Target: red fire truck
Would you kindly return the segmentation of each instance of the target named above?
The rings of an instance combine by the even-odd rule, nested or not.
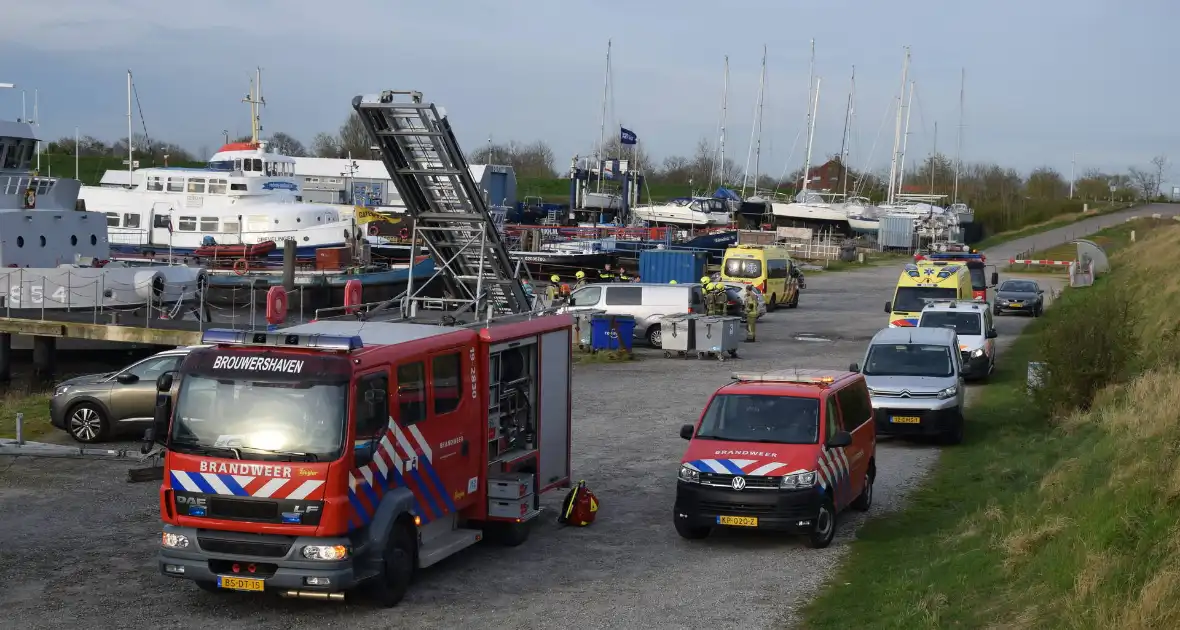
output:
[[[156,421],[148,436],[166,448],[164,480],[159,495],[163,529],[158,564],[164,576],[193,580],[204,590],[268,591],[291,597],[343,599],[345,592],[363,586],[382,605],[399,603],[416,571],[490,536],[512,545],[524,542],[544,491],[570,486],[571,372],[571,317],[522,315],[471,327],[371,321],[321,321],[272,332],[208,330],[203,339],[210,347],[193,350],[175,373],[160,377]]]

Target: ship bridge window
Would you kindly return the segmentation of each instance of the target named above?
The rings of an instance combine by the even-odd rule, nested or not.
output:
[[[184,192],[185,188],[184,178],[168,178],[167,183],[167,188],[168,192]]]
[[[253,170],[252,165],[252,160],[248,159],[244,159],[242,162],[242,169],[245,173]]]
[[[118,213],[110,212],[106,214],[108,227],[120,227],[120,218]]]
[[[199,226],[200,232],[218,232],[219,221],[218,217],[206,217],[204,216],[200,218]]]
[[[140,228],[140,216],[135,213],[124,213],[123,218],[123,226],[127,228]]]
[[[187,185],[187,193],[204,194],[206,187],[206,180],[203,178],[189,178]]]
[[[164,186],[161,177],[157,176],[152,176],[147,179],[147,185],[146,189],[150,191],[164,191]]]
[[[208,194],[225,194],[227,187],[227,180],[223,179],[210,179],[208,183]]]
[[[3,168],[14,170],[18,169],[20,165],[20,159],[22,151],[20,142],[9,143],[7,147],[7,151],[4,155]]]
[[[196,231],[197,225],[197,218],[193,216],[180,216],[178,219],[178,231]]]
[[[263,163],[261,159],[255,158],[256,159],[246,160],[252,163],[252,170],[256,172],[263,172]]]
[[[243,183],[232,183],[229,188],[233,191],[247,191],[247,184]]]
[[[236,171],[241,171],[243,167],[242,160],[240,159],[235,159],[234,161],[234,165],[233,170]]]
[[[239,233],[240,229],[240,223],[235,220],[225,220],[222,225],[222,232],[229,234],[235,234]]]

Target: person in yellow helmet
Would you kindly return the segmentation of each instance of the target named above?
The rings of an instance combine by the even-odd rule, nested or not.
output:
[[[711,278],[708,276],[703,276],[700,281],[700,283],[706,287],[711,283]]]
[[[585,279],[586,275],[584,271],[580,270],[575,273],[576,282],[574,288],[574,292],[582,288],[587,284]]]
[[[555,305],[558,296],[560,281],[560,277],[555,274],[550,277],[551,282],[547,290],[547,296],[549,304],[551,307]]]
[[[677,280],[673,279],[671,280],[670,280],[669,284],[678,284]]]

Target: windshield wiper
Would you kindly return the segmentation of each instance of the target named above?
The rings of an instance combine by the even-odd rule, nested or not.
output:
[[[695,438],[723,441],[746,441],[728,437],[713,435],[706,435],[698,434]]]
[[[240,452],[237,448],[231,447],[221,447],[204,445],[195,440],[174,440],[168,442],[168,448],[185,452],[209,455],[223,455],[227,453],[231,454],[235,459],[242,459]],[[182,447],[182,449],[175,449],[176,445]]]
[[[285,461],[303,461],[316,462],[320,460],[315,453],[297,452],[290,452],[273,449],[268,449],[253,447],[243,447],[240,449],[250,452],[264,453],[288,458]]]

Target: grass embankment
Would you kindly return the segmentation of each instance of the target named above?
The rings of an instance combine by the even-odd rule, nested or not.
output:
[[[1106,228],[1086,237],[1103,248],[1108,257],[1132,244],[1132,232],[1137,240],[1141,240],[1155,230],[1176,225],[1176,221],[1172,219],[1157,219],[1146,217],[1129,220],[1121,224]],[[1032,252],[1026,258],[1033,260],[1047,260],[1072,261],[1077,259],[1077,246],[1071,242]],[[1007,265],[1007,271],[1018,272],[1057,273],[1066,273],[1068,268],[1061,266],[1018,265]]]
[[[1112,274],[1087,289],[1070,290],[1001,357],[999,371],[968,408],[967,442],[945,451],[927,483],[913,494],[903,511],[869,521],[859,533],[847,562],[805,613],[809,628],[1180,628],[1180,421],[1174,411],[1180,407],[1180,323],[1174,315],[1180,307],[1180,226],[1170,226],[1115,254]],[[1046,361],[1045,385],[1031,401],[1025,390],[1026,362]]]
[[[1054,229],[1067,226],[1082,220],[1115,212],[1133,207],[1135,203],[1096,203],[1090,205],[1090,212],[1083,212],[1076,210],[1057,214],[1046,220],[1021,227],[1017,229],[1005,231],[993,234],[973,245],[976,249],[983,250],[1017,239],[1042,233]],[[1076,206],[1080,208],[1082,204],[1078,203],[1068,207]]]
[[[0,395],[0,438],[15,438],[15,422],[17,413],[23,413],[23,437],[28,440],[37,440],[56,430],[50,425],[49,408],[50,392],[42,392],[27,394],[11,392]]]

